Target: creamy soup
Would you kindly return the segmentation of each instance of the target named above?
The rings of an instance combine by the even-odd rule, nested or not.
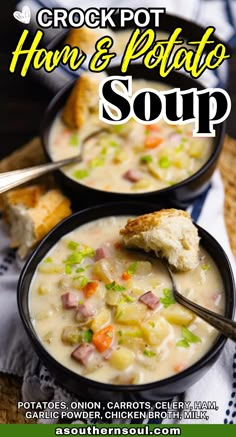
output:
[[[130,251],[123,248],[119,231],[127,223],[127,216],[103,218],[82,226],[62,238],[50,251],[38,266],[31,284],[29,299],[31,317],[36,332],[45,349],[58,361],[66,367],[79,374],[100,382],[115,384],[141,384],[160,380],[183,371],[201,358],[212,346],[217,336],[216,330],[174,301],[169,278],[162,264],[156,259],[140,252]],[[199,304],[220,314],[224,314],[224,290],[220,274],[214,262],[204,249],[200,248],[199,266],[193,271],[175,274],[176,282],[181,293]]]
[[[79,131],[73,131],[64,125],[59,113],[53,123],[49,139],[49,150],[53,160],[57,160],[73,156],[79,153],[81,141],[88,135],[102,126],[109,130],[86,142],[83,154],[83,161],[67,167],[64,171],[66,175],[84,185],[97,189],[105,191],[128,193],[137,193],[154,191],[174,185],[194,174],[206,163],[212,152],[212,138],[192,137],[193,124],[191,123],[179,126],[166,123],[163,119],[153,125],[143,125],[132,119],[124,125],[110,125],[100,122],[97,114],[93,114]],[[162,90],[172,89],[159,83],[142,80],[133,80],[133,91],[146,87]]]

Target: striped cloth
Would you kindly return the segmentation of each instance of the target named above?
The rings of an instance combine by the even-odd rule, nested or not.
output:
[[[70,402],[74,400],[74,396],[62,389],[40,362],[33,351],[19,319],[16,303],[16,286],[21,266],[15,256],[14,252],[8,249],[9,243],[3,222],[0,220],[0,238],[1,242],[0,253],[0,328],[1,336],[0,359],[0,371],[7,373],[24,376],[23,393],[23,399],[29,401],[56,400]],[[235,346],[232,342],[228,341],[220,358],[210,371],[196,384],[174,400],[197,401],[217,401],[219,410],[210,410],[208,423],[236,423],[236,372],[236,353]],[[164,2],[168,12],[182,15],[191,20],[191,18],[205,26],[210,24],[215,26],[220,37],[235,45],[236,39],[235,30],[236,2],[224,1],[208,1],[192,0],[188,2],[184,0],[168,0]],[[231,252],[223,216],[224,194],[222,182],[218,170],[214,175],[208,188],[189,208],[192,218],[214,236],[224,248],[231,261],[233,268],[235,268],[235,261]],[[37,8],[45,6],[49,7],[62,6],[70,7],[77,6],[78,2],[74,0],[47,1],[41,0],[28,0],[17,5],[19,11],[25,3],[29,6],[34,17]],[[39,76],[39,79],[44,80],[46,85],[55,92],[72,77],[68,70],[59,68],[53,78],[51,74],[44,76]],[[227,71],[222,69],[216,74],[205,79],[208,86],[226,85],[227,77]],[[142,2],[142,6],[163,6],[163,1],[156,0],[152,2]],[[55,30],[48,30],[45,35],[49,43],[55,35]],[[100,6],[112,6],[112,2],[100,0]],[[134,0],[128,6],[139,7],[139,1]],[[85,8],[93,5],[87,0],[84,4]],[[119,6],[127,6],[124,1],[120,0]],[[32,31],[35,27],[33,19],[30,24]],[[179,423],[193,423],[189,420],[183,420]],[[200,419],[193,422],[197,423],[206,423]],[[79,6],[83,8],[83,2],[79,2]],[[171,423],[171,420],[165,422]]]

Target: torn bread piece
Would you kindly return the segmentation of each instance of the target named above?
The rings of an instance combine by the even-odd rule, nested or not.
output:
[[[46,191],[44,187],[39,185],[35,185],[24,188],[13,190],[3,195],[3,215],[10,228],[11,248],[18,248],[18,253],[21,258],[24,258],[37,243],[57,224],[64,218],[71,214],[70,201],[57,189]]]
[[[147,251],[154,251],[159,256],[167,259],[170,265],[177,271],[187,271],[196,268],[199,262],[199,240],[198,231],[192,222],[191,218],[187,212],[175,209],[164,209],[157,212],[152,213],[137,217],[137,218],[128,220],[125,228],[120,231],[126,246],[131,248],[136,247]]]
[[[104,36],[111,36],[114,40],[114,32],[108,29],[91,29],[85,26],[75,29],[70,30],[67,37],[65,41],[65,45],[67,44],[72,47],[77,47],[88,55],[94,53],[95,49],[96,42]]]
[[[85,123],[88,119],[89,115],[97,111],[98,113],[99,97],[99,87],[101,80],[106,77],[106,73],[94,73],[85,72],[81,76],[76,82],[62,112],[62,119],[66,125],[72,129],[80,129]]]

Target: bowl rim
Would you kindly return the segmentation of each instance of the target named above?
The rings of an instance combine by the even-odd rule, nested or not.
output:
[[[33,252],[22,269],[18,282],[17,289],[17,300],[18,310],[25,329],[40,359],[42,355],[50,369],[57,368],[65,375],[71,376],[76,381],[80,381],[84,384],[91,385],[96,388],[108,392],[112,391],[117,392],[122,391],[126,392],[135,391],[147,391],[164,387],[179,381],[183,378],[190,376],[208,364],[221,350],[228,339],[221,334],[218,335],[210,348],[200,359],[184,370],[175,375],[156,381],[142,384],[130,385],[118,385],[100,382],[85,377],[64,366],[46,350],[40,340],[35,330],[31,320],[25,313],[22,296],[24,282],[35,256],[39,255],[46,242],[50,241],[52,236],[56,235],[64,226],[68,221],[74,221],[78,217],[92,213],[96,213],[97,218],[87,219],[83,222],[72,228],[69,232],[67,231],[63,236],[84,225],[100,218],[112,216],[110,213],[106,214],[106,210],[124,208],[136,207],[140,206],[145,207],[152,205],[142,202],[113,202],[87,208],[78,211],[64,219],[47,234],[36,249]],[[229,282],[229,297],[230,301],[227,308],[230,316],[233,320],[235,309],[235,283],[232,268],[228,257],[224,250],[217,240],[203,228],[193,222],[198,229],[201,239],[205,239],[216,247],[221,259],[224,259],[227,270],[227,275]],[[28,313],[30,316],[29,299],[29,293],[30,287],[35,271],[31,272],[30,284],[27,290],[27,307]],[[49,250],[58,243],[53,242],[44,254],[38,257],[40,258],[37,264],[38,265]],[[114,216],[124,215],[124,212],[114,212]],[[62,234],[57,240],[57,242],[62,238]],[[214,261],[214,256],[211,255]]]
[[[75,184],[93,194],[106,195],[121,196],[125,199],[131,198],[137,200],[144,198],[146,196],[161,195],[168,195],[174,191],[182,188],[189,184],[193,184],[197,179],[202,177],[214,164],[218,158],[223,146],[223,140],[225,135],[226,125],[226,120],[216,126],[217,131],[216,136],[208,137],[214,141],[213,150],[208,159],[199,170],[187,178],[175,184],[161,189],[149,191],[133,193],[129,192],[107,191],[99,189],[95,187],[91,187],[76,180],[64,173],[62,169],[58,169],[59,173],[68,181],[73,184]],[[51,162],[55,162],[52,157],[49,150],[49,138],[53,123],[56,117],[62,108],[62,104],[61,104],[72,89],[74,84],[77,79],[72,79],[53,97],[46,109],[40,127],[40,139],[47,159]],[[156,81],[165,83],[171,85],[171,80],[177,79],[184,80],[192,84],[192,88],[197,88],[201,90],[206,89],[202,84],[180,72],[172,71],[169,76],[165,78],[157,76]],[[130,69],[135,68],[136,71],[139,67],[144,68],[141,63],[137,63],[130,66]],[[118,65],[112,65],[105,70],[109,73],[110,70],[119,69]],[[122,74],[121,71],[119,75],[129,75],[129,72]],[[155,80],[146,78],[144,80],[150,80],[155,82]]]

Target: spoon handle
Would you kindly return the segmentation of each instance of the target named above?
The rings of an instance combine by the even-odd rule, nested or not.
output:
[[[83,147],[86,142],[96,136],[108,130],[104,128],[100,128],[95,131],[91,133],[84,138],[82,143],[82,147],[79,154],[73,157],[58,161],[44,164],[24,169],[1,173],[0,176],[0,194],[1,194],[11,189],[45,174],[52,172],[64,166],[78,162],[82,161],[83,155]]]
[[[177,302],[182,305],[186,307],[198,316],[214,327],[220,332],[227,337],[236,342],[236,322],[233,321],[202,307],[195,303],[190,301],[182,295],[175,289],[174,292],[174,296]]]
[[[71,163],[80,161],[78,156],[77,156],[72,158],[66,159],[51,163],[48,163],[28,168],[24,169],[7,172],[0,174],[0,194],[20,185],[36,178],[45,174],[56,170],[68,164],[73,164]]]

